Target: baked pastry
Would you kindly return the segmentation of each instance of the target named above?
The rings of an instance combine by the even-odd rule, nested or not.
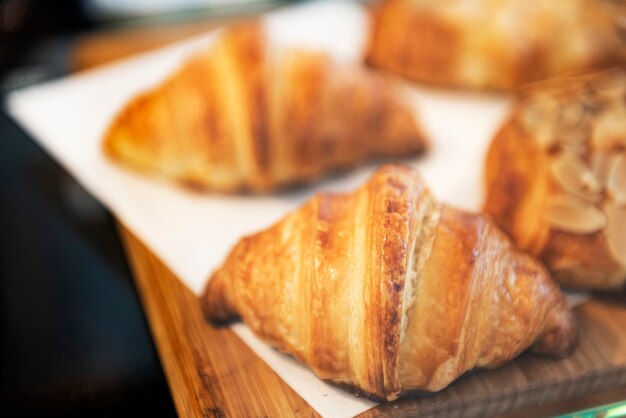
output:
[[[520,247],[541,258],[552,272],[556,279],[569,286],[595,288],[610,288],[622,286],[626,280],[626,73],[622,70],[614,70],[588,76],[576,77],[540,83],[524,92],[511,117],[494,139],[487,156],[486,169],[487,197],[484,210],[509,234]]]
[[[392,400],[409,390],[439,391],[469,369],[497,367],[531,346],[533,351],[559,356],[567,354],[573,347],[577,333],[574,318],[563,295],[539,262],[514,248],[508,238],[484,216],[460,211],[436,202],[415,170],[407,166],[389,165],[379,169],[363,187],[350,194],[321,193],[270,228],[240,241],[209,281],[202,298],[207,317],[214,321],[224,321],[239,317],[261,338],[310,367],[320,378],[356,388],[378,398]]]
[[[398,156],[423,151],[426,144],[413,109],[398,87],[385,77],[351,65],[345,65],[324,54],[299,50],[274,50],[269,47],[262,24],[257,22],[245,22],[227,29],[211,47],[196,55],[160,86],[133,99],[115,119],[105,135],[104,151],[115,160],[133,168],[170,178],[202,190],[229,192],[245,189],[260,192],[291,183],[310,181],[332,169],[353,166],[372,156]]]
[[[607,0],[560,0],[556,1],[522,0],[457,0],[441,1],[419,0],[385,0],[374,9],[370,42],[367,52],[367,61],[372,65],[419,81],[446,86],[486,89],[511,89],[526,83],[543,79],[566,72],[626,63],[626,2]]]

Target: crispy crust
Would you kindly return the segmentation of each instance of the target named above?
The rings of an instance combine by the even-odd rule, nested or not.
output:
[[[123,165],[171,179],[198,189],[225,192],[244,190],[263,192],[298,182],[311,181],[334,169],[354,166],[373,156],[399,156],[424,151],[426,143],[413,109],[392,81],[356,67],[341,65],[322,54],[304,51],[270,52],[263,27],[257,22],[246,22],[225,30],[210,48],[195,55],[161,85],[131,100],[117,116],[106,132],[103,147],[106,154]]]
[[[618,16],[626,14],[626,5],[604,0],[530,4],[523,0],[433,2],[414,0],[387,0],[374,7],[369,45],[365,61],[376,67],[396,73],[417,81],[438,85],[466,88],[493,89],[514,89],[524,84],[574,70],[608,67],[626,62],[626,43]]]
[[[562,294],[541,265],[531,258],[512,249],[509,240],[482,215],[472,215],[436,204],[415,170],[405,166],[384,166],[362,187],[352,194],[318,194],[303,206],[267,230],[243,239],[232,251],[222,267],[213,274],[202,296],[203,307],[209,319],[219,321],[240,317],[262,339],[306,364],[321,378],[361,390],[376,397],[391,400],[403,392],[417,389],[432,391],[440,390],[466,371],[476,367],[496,367],[535,343],[537,351],[558,355],[568,354],[577,338],[575,322]],[[408,299],[410,306],[405,306],[405,289],[417,243],[432,246],[432,252],[419,269],[414,288],[418,291]],[[416,240],[428,214],[434,220],[433,239]],[[407,329],[401,341],[403,325]]]

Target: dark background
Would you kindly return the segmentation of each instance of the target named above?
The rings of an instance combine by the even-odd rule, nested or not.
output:
[[[111,417],[131,416],[174,417],[176,413],[141,304],[111,215],[85,191],[18,126],[4,112],[4,96],[11,91],[47,80],[54,79],[84,68],[76,65],[76,45],[93,35],[124,33],[116,38],[127,43],[127,33],[145,33],[138,45],[149,46],[145,34],[173,27],[198,26],[279,6],[288,0],[250,0],[250,5],[175,9],[157,14],[96,13],[87,7],[90,0],[0,0],[0,417],[44,416]]]
[[[176,415],[147,324],[111,216],[88,195],[49,157],[2,112],[0,116],[0,416],[143,416],[168,417]]]
[[[139,416],[172,417],[176,414],[139,299],[111,216],[28,137],[4,112],[0,110],[0,417],[41,416]],[[97,21],[86,15],[80,1],[52,1],[0,0],[0,96],[14,89],[63,75],[68,72],[68,52],[73,39],[81,34],[116,22]]]

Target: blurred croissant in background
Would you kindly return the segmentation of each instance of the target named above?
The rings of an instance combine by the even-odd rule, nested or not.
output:
[[[427,0],[384,0],[375,7],[367,59],[371,65],[419,81],[444,86],[485,89],[513,89],[521,85],[567,72],[626,64],[626,2],[607,0],[464,0],[433,1]]]
[[[104,138],[104,150],[113,159],[132,168],[170,178],[199,189],[226,192],[243,190],[266,191],[291,183],[311,181],[333,169],[353,166],[373,156],[401,156],[424,151],[426,143],[413,109],[395,84],[385,78],[355,66],[341,64],[324,54],[297,50],[275,51],[269,46],[262,24],[248,21],[226,29],[212,46],[195,56],[160,86],[133,99],[120,113],[110,126]]]

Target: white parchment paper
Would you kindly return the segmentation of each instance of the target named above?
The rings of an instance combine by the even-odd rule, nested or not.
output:
[[[108,66],[13,93],[7,99],[7,110],[29,134],[127,226],[194,292],[199,292],[211,271],[218,266],[231,247],[240,237],[270,225],[319,190],[349,191],[362,183],[375,168],[370,165],[295,192],[264,196],[222,196],[200,195],[120,168],[104,158],[100,150],[100,143],[104,130],[120,107],[136,93],[156,84],[175,69],[194,51],[206,47],[214,38],[213,34],[203,36]],[[488,143],[508,111],[510,99],[505,96],[450,92],[406,85],[407,90],[419,111],[424,128],[433,143],[429,154],[406,162],[418,167],[437,197],[461,208],[478,210],[483,198],[482,178],[484,157]],[[283,45],[294,45],[323,50],[349,60],[359,58],[366,40],[368,19],[362,6],[346,1],[326,0],[283,9],[265,17],[272,42]],[[323,416],[348,417],[367,410],[375,404],[323,382],[288,356],[279,353],[256,339],[244,325],[238,324],[232,327],[244,341],[276,371],[292,388]]]

